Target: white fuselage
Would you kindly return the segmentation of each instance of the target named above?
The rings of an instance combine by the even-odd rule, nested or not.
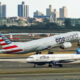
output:
[[[79,40],[80,38],[80,32],[76,32],[78,31],[74,32],[70,32],[57,35],[56,35],[49,37],[41,39],[31,41],[27,42],[20,43],[16,43],[16,46],[17,44],[19,48],[23,49],[23,52],[29,52],[38,51],[46,49],[51,48],[63,43],[72,41],[77,40]]]
[[[31,41],[27,42],[12,42],[12,43],[7,45],[6,43],[5,47],[3,43],[7,41],[2,41],[1,44],[3,44],[3,48],[4,49],[0,50],[1,53],[11,53],[9,52],[14,53],[22,53],[35,52],[43,50],[57,46],[60,44],[63,44],[64,43],[73,41],[78,40],[80,39],[80,32],[76,31],[72,31],[74,32],[69,32],[57,35],[56,35],[49,37],[41,39]],[[2,38],[4,38],[3,36]],[[65,45],[67,45],[66,43]],[[15,47],[16,46],[18,47]]]
[[[26,61],[30,63],[40,63],[45,62],[46,63],[53,62],[57,62],[64,63],[73,62],[79,60],[80,60],[80,54],[34,54],[36,55],[32,55],[27,58]]]

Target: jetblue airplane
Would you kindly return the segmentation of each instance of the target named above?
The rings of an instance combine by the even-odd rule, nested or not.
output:
[[[26,53],[33,52],[37,52],[50,48],[52,48],[59,45],[59,44],[64,48],[68,48],[72,46],[71,41],[79,40],[80,38],[80,32],[76,31],[72,31],[74,32],[61,33],[63,34],[56,35],[49,37],[44,38],[42,39],[34,40],[26,42],[12,42],[4,36],[5,35],[0,34],[0,43],[3,49],[0,50],[0,53],[10,53],[8,54],[13,53],[11,54],[16,53],[23,53],[21,54]]]
[[[75,54],[37,54],[29,56],[26,60],[29,64],[30,63],[34,64],[34,67],[36,67],[36,65],[41,65],[50,64],[48,65],[49,67],[56,66],[63,67],[63,65],[61,64],[66,63],[70,63],[80,60],[80,47],[76,52]]]

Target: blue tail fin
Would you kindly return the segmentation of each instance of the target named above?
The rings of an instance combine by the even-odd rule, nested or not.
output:
[[[80,48],[78,48],[75,54],[80,54]]]

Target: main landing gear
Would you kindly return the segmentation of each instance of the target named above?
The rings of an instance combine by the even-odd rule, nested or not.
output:
[[[36,65],[35,63],[33,67],[34,67],[35,69]]]
[[[58,64],[56,63],[57,64],[53,63],[49,63],[48,67],[52,67],[55,66],[59,67],[63,67],[63,65],[59,63]]]
[[[53,54],[55,52],[51,51],[48,51],[48,54]]]
[[[49,51],[48,50],[48,54],[53,54],[55,52]],[[38,51],[34,54],[41,54],[41,51]]]
[[[41,51],[38,51],[34,54],[41,54]]]
[[[50,62],[48,66],[48,67],[52,67],[53,66]]]

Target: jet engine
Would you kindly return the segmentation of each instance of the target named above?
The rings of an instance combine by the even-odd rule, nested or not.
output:
[[[59,47],[63,49],[64,49],[72,47],[72,44],[69,42],[65,42]]]

